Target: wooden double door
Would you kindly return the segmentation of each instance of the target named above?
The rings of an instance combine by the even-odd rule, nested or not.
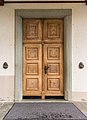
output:
[[[41,96],[44,100],[45,96],[62,96],[64,95],[63,88],[64,87],[63,82],[63,19],[23,19],[23,96]]]

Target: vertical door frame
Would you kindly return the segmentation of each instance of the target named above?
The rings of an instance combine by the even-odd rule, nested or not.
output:
[[[50,9],[49,11],[48,9],[46,13],[45,9],[44,11],[43,9],[44,13],[40,15],[39,14],[41,10],[37,10],[37,13],[36,12],[36,10],[34,11],[35,10],[31,11],[33,10],[30,11],[30,16],[29,15],[29,10],[27,10],[27,13],[30,18],[34,18],[38,18],[39,15],[39,18],[64,18],[64,96],[65,100],[71,100],[72,98],[72,10],[70,9],[66,11],[67,10],[53,10],[53,12],[51,8],[52,14],[51,16],[47,16],[47,12],[49,14]],[[14,84],[15,88],[14,88],[15,90],[15,101],[21,101],[22,99],[22,19],[24,16],[26,10],[22,10],[16,10],[15,15],[16,13],[16,20],[15,22],[16,32],[15,49],[15,86]],[[31,15],[32,15],[31,13],[34,13],[36,14],[34,14],[33,15],[33,17]],[[24,15],[23,12],[23,11],[24,11]],[[59,11],[59,16],[58,14]],[[45,17],[44,15],[45,12]],[[21,14],[22,12],[22,16]]]
[[[14,87],[15,85],[14,90],[15,88],[14,92],[15,90],[14,96],[15,94],[15,101],[19,101],[22,100],[22,17],[18,16],[16,16],[16,34],[15,49],[15,83]]]

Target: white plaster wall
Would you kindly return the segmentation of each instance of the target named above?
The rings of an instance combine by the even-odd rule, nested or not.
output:
[[[72,66],[73,68],[72,71],[73,69],[72,74],[72,91],[73,91],[72,95],[72,99],[75,100],[80,100],[87,101],[87,21],[86,23],[87,19],[87,6],[85,7],[78,6],[78,8],[74,8],[73,11],[73,39],[72,44],[73,42],[72,49],[72,64],[73,62]],[[80,69],[78,68],[79,62],[83,62],[84,66],[84,69]]]
[[[1,8],[0,6],[0,101],[12,101],[14,98],[14,11],[8,8],[3,7]],[[3,69],[3,63],[6,62],[8,63],[8,69]]]
[[[73,57],[72,56],[73,67],[72,78],[73,76],[72,80],[73,84],[72,90],[75,91],[79,91],[86,92],[87,90],[87,5],[86,8],[81,8],[79,5],[77,10],[77,8],[73,9],[73,39],[72,43],[73,43],[72,49]],[[84,69],[79,69],[78,66],[79,62],[83,62],[84,64]]]
[[[5,76],[14,75],[14,11],[9,9],[10,8],[6,8],[6,10],[3,6],[2,10],[0,7],[0,77],[1,75]],[[3,69],[3,63],[6,62],[8,63],[8,69]]]
[[[0,8],[0,99],[3,100],[13,100],[14,98],[14,86],[15,78],[14,80],[15,72],[15,48],[14,50],[15,42],[15,9],[72,9],[73,13],[72,11],[72,62],[71,60],[72,66],[72,100],[77,100],[78,97],[78,100],[83,100],[81,99],[87,100],[87,76],[86,78],[87,74],[87,46],[86,48],[87,42],[87,6],[84,4],[76,4],[78,5],[72,4],[50,4],[24,4],[5,4],[5,6],[1,7]],[[4,61],[8,62],[8,64],[9,66],[7,70],[4,70],[2,66]],[[84,63],[85,67],[82,70],[78,68],[78,65],[80,61]],[[10,79],[8,78],[12,77],[12,79]],[[80,95],[77,93],[81,93]],[[4,79],[5,76],[5,81]],[[3,95],[2,93],[3,90]],[[2,86],[3,84],[3,88]],[[7,89],[8,88],[10,89]],[[8,94],[9,93],[11,94]]]

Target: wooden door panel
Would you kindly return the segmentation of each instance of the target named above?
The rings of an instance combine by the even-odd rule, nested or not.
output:
[[[23,43],[31,43],[29,42],[36,43],[41,42],[42,38],[42,33],[41,20],[37,19],[36,20],[34,19],[23,19]]]
[[[48,84],[47,82],[48,86],[48,91],[59,91],[60,89],[60,79],[58,78],[48,78],[47,80]]]
[[[33,95],[36,96],[38,95],[39,96],[41,95],[42,85],[42,71],[41,73],[42,65],[42,46],[39,44],[24,44],[23,49],[23,95],[26,96],[28,95],[29,96]]]
[[[48,68],[48,71],[46,75],[44,72],[45,77],[44,82],[45,80],[45,95],[51,96],[54,95],[60,96],[58,95],[63,95],[63,45],[61,44],[45,44],[44,47],[44,62],[45,66],[49,67]]]
[[[47,19],[43,20],[37,19],[23,19],[23,96],[42,96],[44,99],[44,96],[63,96],[63,19]],[[45,66],[49,70],[44,71]],[[42,67],[43,65],[43,69]]]
[[[38,78],[30,78],[32,79],[28,78],[26,80],[26,90],[29,91],[38,91],[39,89],[39,87],[38,82],[39,82]]]
[[[49,63],[47,64],[48,68],[48,73],[46,74],[51,75],[60,75],[60,64],[58,63]]]
[[[50,19],[48,20],[44,20],[44,28],[43,32],[44,30],[44,34],[43,38],[45,42],[54,43],[63,43],[63,20],[59,19],[61,20],[54,19]]]
[[[26,55],[25,58],[26,56],[26,60],[33,60],[31,59],[35,60],[38,60],[38,48],[36,47],[37,48],[34,47],[33,49],[29,47],[25,47],[25,51]]]

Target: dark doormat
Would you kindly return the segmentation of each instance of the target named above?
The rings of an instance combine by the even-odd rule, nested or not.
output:
[[[65,102],[63,103],[62,101],[61,103],[59,102],[53,103],[55,102],[49,102],[51,103],[47,102],[49,103],[15,103],[11,109],[5,117],[4,120],[87,120],[87,116],[86,118],[84,114],[83,116],[83,112],[82,114],[79,109],[75,107],[75,105],[71,103]]]

